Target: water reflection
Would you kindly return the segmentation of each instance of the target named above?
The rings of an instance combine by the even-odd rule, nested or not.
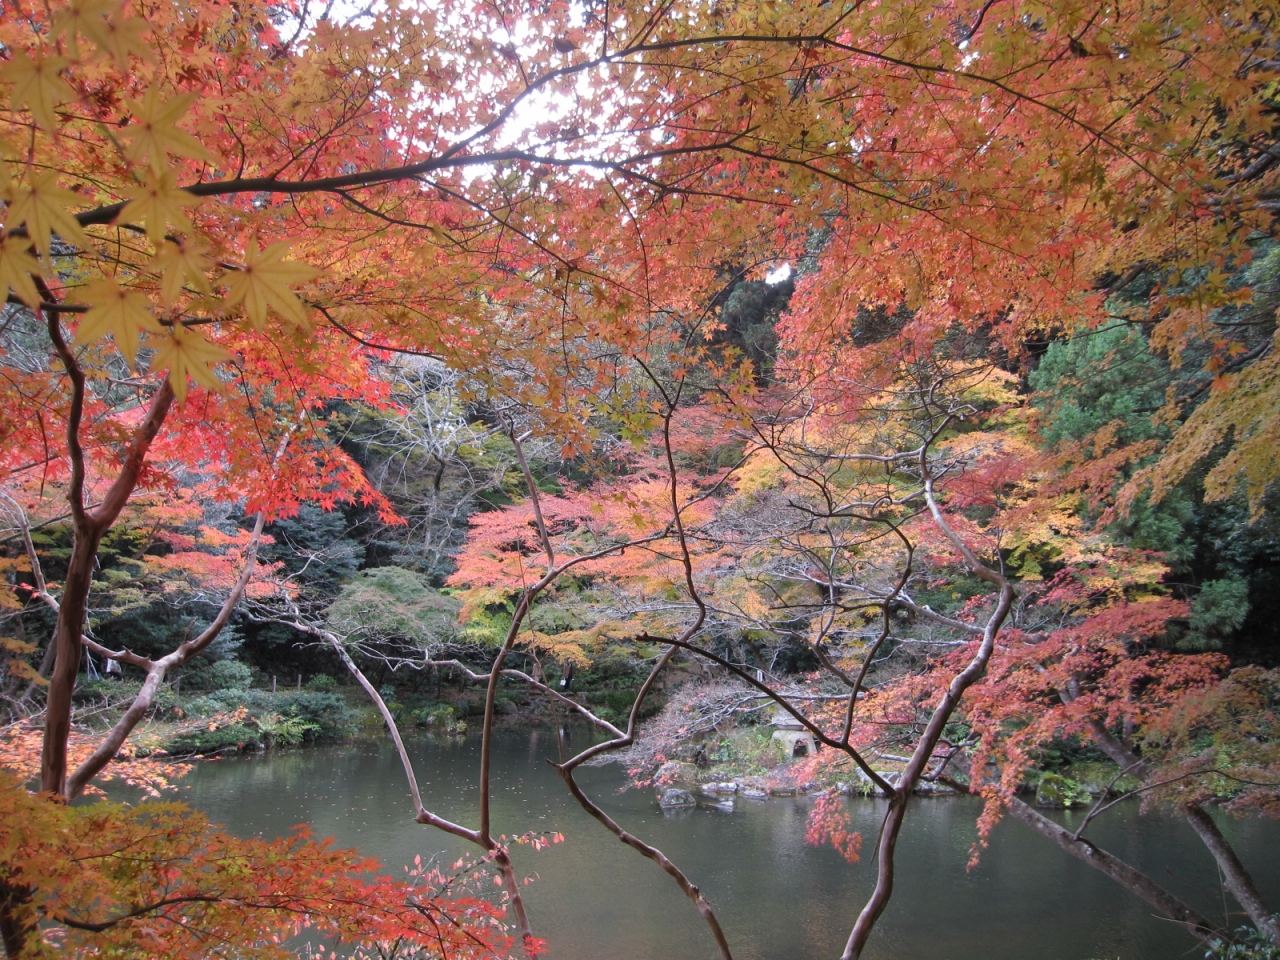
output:
[[[1172,960],[1199,955],[1192,940],[1104,878],[1014,823],[999,824],[978,867],[966,871],[979,806],[968,798],[922,799],[912,808],[900,848],[895,896],[866,955],[872,960],[1059,960]],[[872,884],[871,858],[850,867],[833,851],[804,844],[807,799],[737,800],[731,812],[702,808],[664,816],[648,792],[620,792],[622,771],[610,766],[583,770],[578,778],[603,807],[635,834],[658,846],[681,865],[715,906],[739,960],[789,960],[836,957]],[[619,843],[577,807],[545,760],[559,757],[562,736],[534,730],[500,736],[495,745],[493,817],[497,832],[561,831],[569,840],[539,853],[518,847],[517,866],[536,881],[525,889],[536,931],[550,942],[549,960],[679,960],[716,956],[710,937],[691,905],[656,867]],[[418,855],[450,858],[471,851],[465,843],[415,823],[399,763],[389,744],[367,743],[281,752],[268,757],[203,763],[187,779],[186,800],[237,832],[279,835],[301,822],[398,868]],[[1141,867],[1211,917],[1223,915],[1215,867],[1188,827],[1176,819],[1127,807],[1108,815],[1090,834],[1101,845]],[[426,804],[437,813],[469,824],[473,816],[478,738],[410,742]],[[1280,827],[1268,821],[1222,821],[1270,902],[1280,901]],[[869,854],[885,805],[876,800],[853,800],[850,807]],[[1061,816],[1068,825],[1083,815],[1069,810]]]

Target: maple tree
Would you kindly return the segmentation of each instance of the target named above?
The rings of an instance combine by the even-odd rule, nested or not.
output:
[[[825,674],[855,671],[859,682],[881,654],[860,712],[819,704],[806,710],[818,729],[843,732],[862,752],[905,765],[889,796],[898,797],[910,775],[988,797],[983,835],[1003,809],[1201,936],[1213,935],[1213,924],[1147,876],[1082,837],[1090,822],[1119,801],[1106,799],[1109,788],[1126,776],[1138,782],[1120,796],[1139,795],[1149,804],[1166,802],[1184,814],[1222,868],[1226,886],[1265,936],[1275,938],[1274,924],[1247,871],[1202,805],[1229,798],[1228,808],[1268,807],[1275,799],[1271,708],[1266,700],[1267,674],[1250,667],[1228,673],[1226,657],[1169,652],[1164,640],[1170,623],[1186,616],[1186,607],[1161,581],[1168,568],[1153,554],[1090,535],[1078,501],[1062,495],[1052,469],[1033,466],[1023,412],[997,370],[961,368],[912,385],[910,379],[846,422],[848,403],[768,420],[768,447],[787,468],[764,473],[765,489],[782,485],[792,521],[783,528],[772,518],[762,530],[773,539],[749,573],[773,595],[763,606],[775,619],[808,610],[811,638]],[[1066,831],[1016,796],[1042,751],[1070,736],[1094,744],[1115,763],[1115,777],[1078,830]],[[910,466],[920,452],[883,450],[881,433],[934,403],[963,427],[935,435],[941,457],[932,468],[942,479],[956,541],[940,537],[913,512],[893,515],[924,495]],[[983,674],[951,716],[950,732],[932,743],[924,768],[912,764],[937,712],[937,691],[972,663],[973,651],[985,645],[993,623],[1000,629]],[[821,804],[815,808],[810,837],[825,838],[846,853],[849,840],[843,815]],[[997,579],[1017,585],[1017,603],[1006,608],[1004,586],[964,585],[963,569],[980,556]],[[1208,727],[1199,710],[1229,710],[1244,729],[1205,740]],[[892,880],[892,813],[879,847],[881,883]],[[810,762],[816,769],[848,769],[850,758],[833,753]],[[965,587],[950,600],[923,601],[945,583]],[[882,463],[880,474],[850,473],[851,463]],[[965,402],[943,401],[949,383]],[[812,486],[807,504],[796,491]]]
[[[1256,516],[1275,476],[1277,384],[1273,320],[1252,328],[1217,321],[1255,296],[1231,278],[1270,235],[1275,196],[1276,31],[1269,5],[1241,0],[1205,9],[1174,0],[1119,6],[1009,2],[623,4],[604,11],[562,3],[388,8],[341,23],[294,4],[73,1],[34,8],[6,2],[0,18],[6,108],[0,114],[0,282],[6,286],[0,451],[7,486],[37,514],[65,495],[74,536],[58,596],[45,710],[41,789],[71,798],[113,758],[150,702],[144,694],[84,768],[70,770],[71,713],[97,554],[136,496],[174,491],[186,470],[202,474],[206,496],[244,505],[259,537],[266,519],[354,500],[395,519],[390,503],[327,432],[334,403],[394,407],[391,379],[374,375],[394,354],[427,355],[466,375],[465,397],[502,397],[514,453],[527,429],[576,454],[607,436],[641,444],[658,429],[657,468],[612,490],[539,500],[526,462],[525,544],[505,552],[485,588],[512,609],[488,669],[478,829],[460,828],[500,861],[506,847],[488,831],[487,767],[496,685],[538,596],[598,563],[601,582],[631,580],[682,595],[655,618],[629,617],[622,631],[660,651],[657,672],[681,649],[716,659],[693,641],[719,607],[699,582],[718,554],[688,531],[711,523],[714,476],[700,490],[675,467],[686,394],[714,384],[725,409],[749,407],[757,378],[716,341],[725,264],[801,264],[773,375],[833,424],[870,414],[847,396],[892,391],[902,366],[969,335],[1016,359],[1026,339],[1111,322],[1144,325],[1171,363],[1199,360],[1212,377],[1206,392],[1165,405],[1171,440],[1116,496],[1118,508],[1165,494],[1218,444],[1227,448],[1208,473],[1209,496],[1244,494]],[[891,534],[840,546],[869,551],[886,577],[846,621],[831,563],[783,573],[815,627],[813,650],[880,608],[885,638],[907,539],[893,513],[928,508],[930,548],[999,594],[964,665],[955,664],[893,795],[896,824],[961,698],[990,666],[1015,590],[983,539],[993,533],[938,502],[929,453],[960,408],[929,413],[912,496],[883,479],[864,521]],[[254,574],[251,548],[224,593],[222,621],[158,658],[92,645],[97,654],[142,668],[152,693],[168,671],[212,642]],[[1026,574],[1067,540],[1073,512],[1035,505],[1013,529],[1013,559]],[[533,638],[555,656],[572,657],[606,633],[599,623]],[[891,888],[892,841],[881,845],[881,884],[849,943],[858,954]],[[766,606],[740,583],[724,585],[728,622],[759,621]],[[838,737],[804,720],[857,763],[852,722],[862,679],[857,678]],[[840,463],[914,464],[896,447],[836,457]],[[675,552],[609,572],[606,565],[659,541]],[[630,838],[681,884],[715,925],[705,901],[666,857]],[[562,767],[568,787],[611,830],[630,837],[577,790],[572,772],[586,755]],[[816,472],[823,510],[854,489]],[[782,537],[810,566],[818,555],[809,530]],[[955,449],[1009,475],[1018,457]],[[608,724],[618,748],[634,739],[640,696],[624,728]],[[1175,757],[1178,737],[1155,724],[1151,742]],[[587,518],[617,502],[603,541]],[[531,545],[547,559],[541,573],[522,571]],[[787,437],[766,435],[763,446],[787,456]]]
[[[1014,378],[994,367],[920,361],[887,390],[852,393],[822,409],[802,401],[769,408],[739,469],[703,476],[715,499],[686,488],[649,522],[682,514],[687,545],[649,546],[655,555],[588,559],[566,597],[544,596],[543,603],[580,610],[584,582],[597,598],[590,630],[561,628],[548,637],[532,623],[521,639],[526,648],[589,658],[603,640],[634,642],[639,656],[656,656],[664,643],[707,659],[738,678],[739,687],[711,687],[681,698],[671,721],[646,732],[647,743],[627,759],[645,782],[678,742],[774,700],[832,749],[807,763],[815,773],[858,778],[893,799],[878,846],[879,884],[852,935],[846,956],[857,954],[893,886],[893,848],[911,793],[921,784],[941,783],[988,797],[983,834],[1004,809],[1070,854],[1079,857],[1199,936],[1218,936],[1217,926],[1151,878],[1084,837],[1088,823],[1120,801],[1102,795],[1079,830],[1067,831],[1016,796],[1040,751],[1076,735],[1099,746],[1132,785],[1119,793],[1181,810],[1221,866],[1226,885],[1265,936],[1274,936],[1269,913],[1243,865],[1203,806],[1227,798],[1229,809],[1267,809],[1275,803],[1274,735],[1268,675],[1250,667],[1227,674],[1225,657],[1163,650],[1162,637],[1188,610],[1160,581],[1168,569],[1155,554],[1090,535],[1078,501],[1064,497],[1053,481],[1056,464],[1034,468],[1027,405],[1011,390]],[[642,455],[626,482],[595,489],[591,512],[557,497],[478,517],[454,577],[472,604],[493,605],[526,582],[548,533],[560,554],[626,541],[643,527],[637,492],[650,483]],[[806,623],[808,648],[817,656],[814,676],[789,680],[758,654],[762,636],[785,634]],[[834,794],[814,806],[809,837],[856,859],[859,841]],[[592,718],[614,738],[561,765],[569,780],[578,761],[633,746],[635,730],[614,727],[597,713]],[[968,600],[952,612],[922,599],[940,584],[964,582]],[[733,628],[757,638],[751,657],[715,642]],[[1223,709],[1233,718],[1209,745],[1203,739]],[[577,790],[575,796],[619,835],[626,833]],[[870,768],[887,757],[904,768],[891,775]],[[679,638],[660,633],[693,620],[692,632]],[[649,684],[633,702],[632,723]]]
[[[8,956],[43,957],[111,954],[202,958],[232,950],[234,956],[291,958],[288,938],[306,930],[341,942],[358,956],[494,957],[508,954],[510,945],[495,909],[466,888],[465,877],[450,879],[416,864],[405,881],[378,875],[376,862],[309,837],[303,828],[280,840],[242,840],[212,828],[206,819],[179,804],[153,802],[132,808],[106,802],[72,808],[27,794],[8,772],[0,786],[0,840],[7,855],[0,891],[3,900],[3,941]],[[38,923],[44,935],[32,936]]]
[[[892,799],[881,840],[879,883],[851,933],[845,956],[860,954],[893,888],[893,850],[912,793],[964,692],[982,675],[1014,597],[1011,582],[976,556],[941,511],[933,493],[936,476],[947,471],[931,463],[930,449],[962,409],[952,404],[934,408],[932,398],[920,404],[918,449],[903,452],[866,449],[841,455],[837,472],[856,464],[884,466],[886,479],[839,492],[819,471],[790,466],[802,485],[813,482],[826,502],[798,508],[802,580],[823,587],[833,602],[810,620],[816,633],[808,639],[830,676],[843,684],[848,693],[818,699],[844,701],[845,720],[832,731],[800,700],[700,644],[716,621],[734,617],[734,611],[778,609],[777,598],[744,602],[741,577],[723,574],[744,560],[732,538],[716,531],[715,502],[735,471],[717,470],[693,483],[682,481],[674,460],[681,438],[674,428],[680,390],[655,379],[653,384],[669,405],[662,417],[661,446],[666,461],[644,463],[621,484],[592,491],[590,511],[571,499],[540,497],[531,482],[529,503],[477,518],[452,582],[468,587],[469,604],[493,605],[515,595],[499,657],[488,673],[468,670],[473,679],[487,681],[491,701],[499,673],[520,678],[588,717],[610,736],[557,766],[571,793],[608,830],[667,871],[705,917],[723,957],[732,955],[711,906],[668,857],[625,830],[586,795],[573,774],[587,760],[634,745],[639,714],[648,693],[678,652],[689,651],[729,670],[777,702],[826,745],[840,753]],[[889,635],[889,612],[911,573],[910,559],[891,587],[842,604],[834,596],[850,587],[843,572],[846,550],[828,547],[834,527],[848,520],[884,525],[911,550],[893,515],[922,497],[939,540],[961,556],[972,574],[992,583],[1001,593],[977,646],[957,668],[918,738],[911,760],[894,785],[872,767],[853,737],[857,704],[870,662]],[[501,670],[503,659],[517,644],[567,657],[584,656],[584,646],[612,635],[654,650],[652,667],[633,700],[624,727],[609,722],[520,671]],[[566,576],[591,578],[593,591],[608,581],[641,598],[622,615],[596,616],[591,629],[559,630],[550,636],[534,627],[529,608],[540,596],[562,585]],[[849,653],[822,651],[845,630],[836,620],[879,607],[885,623],[877,641],[861,652],[861,668],[848,666]],[[828,824],[824,832],[847,853],[857,845],[848,832]],[[918,490],[893,492],[900,470],[917,469]],[[781,603],[791,620],[809,603]],[[825,551],[832,558],[822,574],[811,571]],[[768,555],[778,555],[778,533],[770,529]],[[787,462],[775,440],[760,448]],[[854,537],[858,545],[884,539],[882,533]],[[735,514],[728,521],[741,536],[744,517]],[[776,414],[767,421],[777,430],[781,421]],[[733,479],[750,489],[750,477]],[[530,571],[545,570],[535,582]]]

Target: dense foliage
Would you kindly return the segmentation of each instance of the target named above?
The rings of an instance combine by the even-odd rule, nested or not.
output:
[[[845,957],[860,956],[893,886],[894,845],[922,784],[982,795],[984,830],[1008,812],[1206,941],[1223,933],[1149,877],[1037,813],[1020,794],[1066,803],[1125,791],[1187,817],[1262,939],[1280,930],[1209,811],[1280,812],[1277,478],[1280,410],[1277,93],[1280,35],[1269,3],[875,2],[394,3],[342,18],[304,3],[61,0],[41,6],[0,3],[0,286],[0,494],[6,764],[45,795],[6,781],[0,922],[8,955],[196,950],[187,933],[203,922],[232,955],[258,951],[342,901],[324,933],[453,956],[506,951],[501,912],[529,955],[540,949],[511,867],[511,841],[490,831],[489,751],[501,687],[595,723],[608,737],[559,765],[568,790],[600,823],[671,876],[704,915],[725,960],[730,940],[690,878],[598,808],[574,778],[583,762],[622,755],[646,783],[696,735],[757,721],[770,702],[827,748],[802,766],[818,783],[858,782],[889,797],[872,897],[854,921]],[[388,724],[404,762],[416,820],[473,842],[498,874],[497,906],[453,900],[441,876],[402,887],[369,875],[370,865],[300,836],[271,844],[234,842],[178,808],[64,805],[112,773],[145,780],[140,752],[205,752],[341,735],[353,720],[338,677],[355,680]],[[463,702],[437,703],[442,674],[472,684],[483,744],[474,827],[424,808],[396,718],[454,726]],[[855,859],[860,846],[833,794],[816,803],[809,836]],[[138,869],[114,872],[116,849],[145,846]]]

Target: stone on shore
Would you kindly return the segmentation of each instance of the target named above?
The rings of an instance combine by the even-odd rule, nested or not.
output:
[[[659,805],[664,808],[672,808],[693,806],[697,803],[691,791],[673,787],[669,787],[662,791],[658,799]]]

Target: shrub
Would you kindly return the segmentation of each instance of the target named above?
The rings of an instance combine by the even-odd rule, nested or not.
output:
[[[114,708],[122,707],[137,696],[143,686],[140,680],[107,677],[98,679],[79,681],[73,693],[73,701],[81,711],[79,719],[93,719],[95,709],[107,706]],[[164,714],[179,705],[172,687],[163,684],[154,695],[151,708],[152,714]],[[113,722],[113,714],[107,712],[98,714],[98,721]]]
[[[252,672],[249,666],[235,660],[220,660],[194,671],[184,678],[193,690],[248,690],[252,680]]]
[[[619,716],[624,716],[630,711],[637,691],[632,689],[608,689],[610,690],[593,691],[586,693],[586,699],[589,704],[600,706]]]
[[[222,690],[209,693],[186,704],[187,714],[197,717],[208,717],[242,708],[256,721],[273,716],[279,721],[294,718],[301,722],[302,738],[308,741],[338,739],[352,735],[356,718],[340,694],[309,691],[272,694],[266,691],[250,690],[239,691]]]
[[[1280,945],[1270,943],[1258,932],[1249,928],[1239,928],[1235,942],[1229,942],[1219,939],[1211,940],[1204,955],[1207,960],[1280,960]]]
[[[106,677],[87,680],[82,679],[77,682],[72,699],[78,704],[109,702],[117,702],[135,697],[141,688],[141,681]]]
[[[388,566],[361,571],[344,587],[328,611],[329,622],[353,639],[406,641],[419,649],[454,637],[457,632],[457,618],[462,602],[432,587],[428,578],[405,568]]]
[[[1038,806],[1056,808],[1072,807],[1089,803],[1092,799],[1091,794],[1080,784],[1074,780],[1054,773],[1044,773],[1041,778],[1036,791],[1036,802]]]
[[[237,723],[227,726],[215,726],[211,729],[207,728],[187,729],[170,738],[164,745],[164,749],[171,754],[206,754],[232,747],[240,749],[260,746],[263,742],[261,730],[246,723]]]
[[[452,707],[446,704],[432,704],[432,705],[420,707],[412,712],[412,717],[416,725],[432,727],[439,729],[454,729],[457,725],[457,717]]]
[[[312,692],[329,693],[334,692],[337,687],[337,682],[334,677],[327,674],[317,674],[309,679],[305,686],[307,690]]]
[[[263,709],[269,705],[272,711],[286,717],[297,717],[314,726],[314,730],[308,731],[304,739],[310,740],[343,738],[351,735],[355,728],[355,717],[342,696],[335,693],[305,691],[278,695],[260,693],[249,706]]]
[[[309,735],[317,731],[317,725],[298,716],[283,717],[277,714],[264,714],[256,718],[256,724],[269,744],[292,746],[302,743]]]
[[[184,706],[186,715],[190,717],[209,717],[235,707],[238,703],[228,704],[225,699],[214,695],[206,695],[187,701]]]

